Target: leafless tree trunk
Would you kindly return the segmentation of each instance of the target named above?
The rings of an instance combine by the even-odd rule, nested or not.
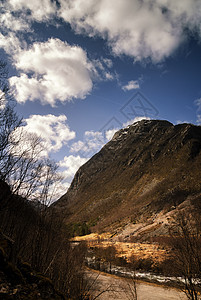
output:
[[[195,209],[190,212],[186,213],[182,212],[178,213],[174,220],[171,227],[170,234],[172,238],[171,243],[173,250],[173,255],[175,263],[174,267],[177,277],[183,276],[185,283],[181,288],[186,294],[188,298],[192,300],[196,300],[200,299],[199,293],[201,288],[201,237],[200,214],[195,212]]]
[[[3,191],[2,195],[0,194],[0,229],[14,240],[12,258],[16,263],[19,256],[25,261],[31,264],[32,268],[50,277],[58,289],[68,297],[72,299],[85,299],[89,298],[88,289],[88,284],[84,275],[84,263],[86,251],[85,245],[81,244],[75,248],[71,247],[70,243],[63,230],[63,221],[54,216],[53,211],[47,208],[50,203],[55,192],[57,185],[61,179],[57,171],[58,165],[54,162],[44,157],[44,145],[40,138],[33,134],[26,133],[22,123],[17,116],[14,110],[13,99],[6,80],[6,65],[0,61],[0,193]],[[40,203],[36,209],[26,200],[29,199],[36,203]]]

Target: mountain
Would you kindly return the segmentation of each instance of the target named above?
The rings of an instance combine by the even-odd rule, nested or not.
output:
[[[52,205],[58,214],[63,215],[68,224],[86,224],[94,231],[108,231],[119,236],[127,228],[125,232],[133,236],[135,232],[142,232],[140,225],[144,224],[144,233],[150,230],[159,234],[164,234],[164,230],[167,219],[176,209],[192,205],[201,200],[201,182],[200,178],[201,160],[201,127],[190,124],[184,124],[174,125],[167,121],[157,120],[142,120],[116,132],[112,139],[96,154],[78,170],[67,193]],[[164,228],[160,233],[159,227]]]

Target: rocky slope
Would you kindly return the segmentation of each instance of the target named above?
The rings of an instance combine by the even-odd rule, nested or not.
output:
[[[172,212],[181,207],[186,207],[200,201],[201,189],[200,171],[201,161],[201,126],[186,124],[174,125],[167,121],[153,120],[142,120],[118,131],[111,140],[103,148],[78,170],[67,193],[60,198],[53,206],[59,214],[64,214],[67,223],[75,224],[79,222],[86,224],[95,231],[108,231],[120,234],[127,228],[130,235],[134,235],[142,227],[141,223],[147,226],[144,231],[160,233],[159,223],[164,225]]]

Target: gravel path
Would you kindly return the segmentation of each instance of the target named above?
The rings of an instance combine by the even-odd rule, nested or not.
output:
[[[115,300],[119,299],[124,300],[128,300],[126,299],[132,300],[136,298],[132,297],[134,291],[133,286],[133,281],[129,279],[126,279],[96,271],[91,270],[88,271],[88,275],[91,279],[94,282],[92,286],[93,292],[94,297],[98,295],[99,293],[103,292],[98,298],[98,300],[109,300],[107,299]],[[186,300],[187,298],[184,293],[181,292],[174,288],[169,288],[150,283],[143,282],[138,280],[136,285],[137,291],[137,300]]]

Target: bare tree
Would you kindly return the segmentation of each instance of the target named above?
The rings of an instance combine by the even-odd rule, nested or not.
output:
[[[183,212],[179,212],[174,219],[170,232],[171,238],[172,236],[171,243],[173,249],[174,267],[174,272],[177,277],[183,277],[184,281],[184,285],[181,285],[181,288],[185,293],[189,299],[194,300],[200,299],[199,293],[201,288],[201,223],[200,214],[194,210],[190,210],[192,211],[187,213]]]
[[[20,126],[21,122],[17,115],[14,111],[14,101],[11,93],[9,87],[7,80],[7,76],[6,63],[0,60],[0,179],[5,181],[10,164],[12,165],[11,161],[10,152],[13,147],[15,147],[18,142],[16,137],[14,141],[12,137],[14,131]]]
[[[21,138],[20,142],[10,154],[13,160],[12,170],[8,173],[7,180],[11,188],[13,193],[18,194],[28,199],[33,200],[39,200],[42,204],[47,205],[51,202],[53,195],[56,191],[56,187],[60,182],[62,178],[58,173],[58,165],[52,160],[43,156],[44,149],[44,145],[41,139],[37,136],[33,134],[28,134],[24,131],[22,135],[20,132]]]
[[[137,300],[137,293],[136,278],[134,273],[132,277],[133,278],[126,278],[122,279],[123,281],[122,285],[121,287],[125,294],[126,299],[131,300]]]
[[[0,60],[0,180],[7,182],[13,194],[18,194],[24,197],[32,200],[37,199],[45,204],[51,200],[52,196],[56,191],[56,187],[61,178],[57,172],[58,167],[57,164],[49,159],[45,158],[45,145],[41,138],[34,134],[27,133],[23,125],[22,120],[20,120],[14,110],[14,99],[9,87],[7,76],[6,63]]]
[[[84,263],[86,251],[86,247],[82,244],[75,248],[71,247],[63,229],[63,221],[55,216],[52,210],[48,209],[48,205],[52,200],[58,185],[61,181],[61,177],[58,173],[58,165],[53,161],[45,157],[45,147],[43,141],[37,136],[33,134],[28,134],[25,130],[22,122],[18,117],[14,110],[13,98],[7,83],[6,64],[0,61],[0,191],[6,191],[0,199],[0,227],[3,232],[13,239],[12,261],[16,263],[19,256],[25,261],[31,264],[32,268],[50,277],[53,281],[56,287],[63,293],[72,299],[85,299],[89,298],[89,287],[84,274]],[[41,203],[37,210],[27,199]]]
[[[112,268],[112,264],[115,262],[117,253],[115,246],[111,245],[110,246],[104,247],[96,247],[95,249],[95,253],[96,259],[99,264],[99,269],[100,267],[100,262],[102,261],[104,263],[109,264],[109,271],[111,274]]]

